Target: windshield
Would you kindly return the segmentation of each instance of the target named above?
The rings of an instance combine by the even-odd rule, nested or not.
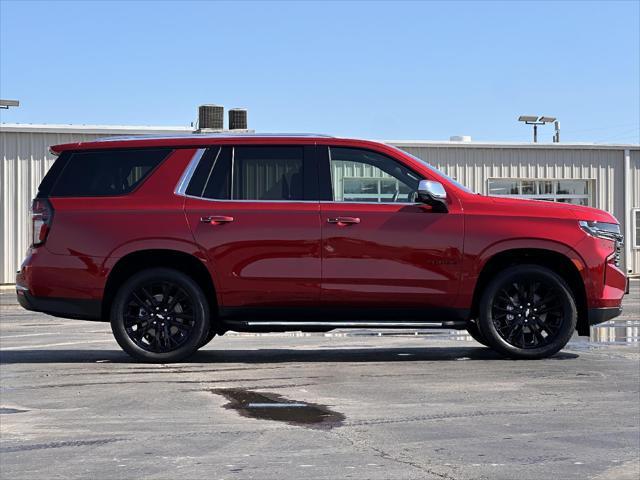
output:
[[[432,171],[437,174],[444,177],[448,180],[453,184],[462,190],[468,193],[475,193],[470,189],[453,178],[452,178],[430,164],[424,160],[403,150],[400,151],[405,154],[425,165]]]

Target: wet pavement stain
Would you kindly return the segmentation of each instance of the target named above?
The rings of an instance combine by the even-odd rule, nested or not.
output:
[[[285,398],[280,395],[271,393],[260,393],[245,389],[232,388],[234,389],[211,389],[212,393],[225,397],[230,402],[223,407],[236,410],[243,417],[283,422],[293,425],[319,429],[329,429],[341,426],[346,418],[343,414],[331,410],[323,405],[306,402],[299,402]]]
[[[1,408],[0,409],[0,414],[13,414],[27,412],[28,410],[19,409],[13,408],[7,408],[3,407]]]

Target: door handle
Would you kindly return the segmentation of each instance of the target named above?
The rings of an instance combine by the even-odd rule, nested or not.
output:
[[[216,225],[232,222],[234,221],[234,217],[230,216],[204,216],[200,218],[200,222],[209,224]]]
[[[356,217],[336,217],[334,218],[329,218],[328,217],[327,222],[332,224],[336,224],[339,226],[344,226],[354,224],[359,224],[360,222],[360,218]]]

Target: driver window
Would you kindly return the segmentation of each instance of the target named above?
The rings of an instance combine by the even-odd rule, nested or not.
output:
[[[371,151],[351,148],[343,148],[331,147],[330,152],[330,159],[333,199],[337,202],[406,203],[414,203],[419,180],[415,174],[399,163],[390,158]]]

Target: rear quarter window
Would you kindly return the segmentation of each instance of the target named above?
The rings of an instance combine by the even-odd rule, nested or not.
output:
[[[46,178],[40,189],[41,194],[45,190],[49,190],[48,195],[56,197],[85,196],[114,196],[127,194],[133,190],[171,153],[172,149],[140,149],[136,150],[112,150],[65,153],[64,163],[62,167],[57,173],[57,178]]]

